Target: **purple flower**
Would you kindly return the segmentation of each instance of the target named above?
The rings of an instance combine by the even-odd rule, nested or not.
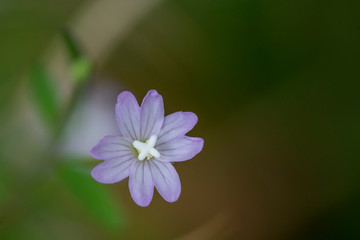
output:
[[[91,174],[96,181],[103,183],[114,183],[129,177],[129,187],[132,198],[139,205],[144,207],[149,205],[152,199],[155,185],[157,190],[164,199],[169,202],[173,202],[178,199],[181,191],[181,184],[177,172],[171,162],[179,162],[188,160],[192,158],[202,150],[204,142],[202,138],[198,138],[185,136],[185,134],[193,128],[197,122],[197,116],[191,112],[176,112],[164,117],[164,109],[162,96],[158,94],[156,90],[152,90],[147,93],[140,107],[132,93],[126,91],[119,94],[115,110],[116,118],[121,134],[120,136],[105,136],[91,151],[92,156],[97,159],[101,159],[105,160],[92,170]]]

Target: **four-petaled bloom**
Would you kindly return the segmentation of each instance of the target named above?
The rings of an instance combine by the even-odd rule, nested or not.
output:
[[[154,186],[165,200],[172,203],[178,199],[181,191],[181,185],[179,177],[172,163],[189,160],[201,151],[204,143],[203,139],[185,136],[185,134],[193,128],[197,122],[197,116],[191,112],[176,112],[164,117],[164,112],[163,99],[154,89],[147,93],[140,107],[132,93],[126,91],[119,94],[115,108],[116,118],[121,136],[105,136],[91,151],[92,156],[97,159],[106,160],[98,165],[92,170],[91,174],[96,181],[103,183],[114,183],[129,177],[129,188],[132,197],[137,204],[144,207],[149,205],[153,196]]]

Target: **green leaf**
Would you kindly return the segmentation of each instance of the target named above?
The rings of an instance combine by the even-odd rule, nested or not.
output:
[[[89,58],[85,57],[85,56],[77,40],[74,36],[69,29],[65,28],[62,35],[65,45],[65,46],[70,58],[70,74],[75,82],[78,83],[82,83],[86,80],[88,79],[92,72],[92,63]]]
[[[62,35],[66,48],[71,59],[75,59],[79,58],[82,54],[82,52],[77,41],[76,40],[69,29],[68,28],[64,28],[62,34]]]
[[[80,83],[84,82],[86,80],[90,77],[92,70],[92,65],[91,61],[87,58],[83,57],[79,57],[79,58],[73,60],[72,64],[71,65],[70,74],[75,81],[75,82]]]
[[[124,215],[121,210],[118,202],[111,193],[106,185],[100,184],[93,179],[90,174],[90,168],[86,167],[83,162],[73,160],[64,162],[60,165],[58,170],[59,176],[64,184],[72,195],[76,198],[78,202],[92,217],[96,221],[108,230],[118,231],[123,229],[124,222]]]
[[[38,63],[33,66],[30,76],[30,83],[34,99],[36,103],[37,107],[41,114],[43,118],[50,126],[54,126],[58,121],[60,114],[59,107],[56,95],[55,87],[53,86],[53,82],[46,69],[44,65]]]

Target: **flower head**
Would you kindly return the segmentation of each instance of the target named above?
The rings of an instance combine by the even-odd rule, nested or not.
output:
[[[191,159],[203,149],[204,139],[185,136],[185,134],[193,128],[197,122],[197,116],[191,112],[176,112],[164,117],[164,109],[162,96],[158,94],[156,90],[150,90],[145,97],[140,107],[132,93],[126,91],[119,94],[115,110],[116,118],[120,131],[120,136],[105,136],[91,151],[92,156],[97,159],[106,160],[94,168],[91,173],[92,177],[97,181],[103,183],[115,183],[129,177],[129,187],[132,198],[139,205],[144,207],[149,205],[153,196],[154,186],[166,201],[173,202],[178,199],[181,191],[181,185],[179,177],[171,162],[185,161]]]

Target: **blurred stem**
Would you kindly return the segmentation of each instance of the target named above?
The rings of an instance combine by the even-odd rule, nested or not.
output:
[[[62,32],[62,36],[67,49],[69,54],[72,61],[82,56],[81,50],[78,43],[77,42],[74,38],[70,31],[68,27],[65,27]]]
[[[71,69],[68,70],[72,73],[75,66],[75,69],[79,64],[85,62],[89,64],[85,68],[85,73],[83,69],[80,70],[83,71],[79,75],[74,74],[71,76],[75,82],[73,91],[71,97],[66,106],[61,118],[60,123],[56,127],[55,132],[53,138],[53,146],[57,146],[63,132],[79,99],[86,93],[89,88],[91,84],[92,67],[93,65],[90,61],[85,55],[80,48],[78,43],[72,34],[69,28],[64,28],[63,33],[63,39],[68,52],[71,64],[70,63]],[[83,68],[84,65],[79,66]]]
[[[80,84],[77,84],[69,101],[62,116],[60,123],[56,128],[53,139],[54,139],[55,146],[56,146],[61,137],[62,134],[66,126],[77,103],[82,96],[86,93],[89,88],[90,84],[89,85],[91,77],[89,80],[84,82]]]

